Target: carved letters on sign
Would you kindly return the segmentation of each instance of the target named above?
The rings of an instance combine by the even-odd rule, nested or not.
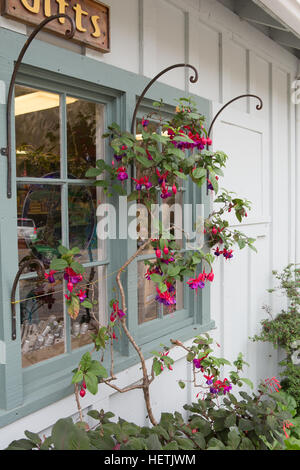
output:
[[[76,32],[73,39],[76,42],[101,51],[105,53],[110,51],[110,12],[108,6],[95,0],[1,0],[1,15],[27,24],[34,25],[38,24],[48,17],[61,13],[66,14],[73,18],[76,26]],[[64,35],[66,30],[69,29],[69,25],[65,18],[61,18],[50,23],[45,29],[59,35]]]

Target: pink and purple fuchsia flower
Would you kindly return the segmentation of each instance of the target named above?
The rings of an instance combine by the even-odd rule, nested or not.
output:
[[[64,278],[67,281],[75,285],[82,281],[83,278],[81,274],[77,274],[72,268],[69,267],[65,269]]]
[[[84,292],[81,288],[80,291],[76,294],[78,297],[81,303],[87,298],[87,295],[85,290]]]
[[[113,311],[111,312],[110,319],[113,323],[118,317],[120,319],[124,317],[125,315],[125,314],[119,307],[119,302],[117,301],[116,300],[113,304]]]
[[[58,271],[52,270],[48,273],[45,273],[45,279],[48,280],[49,283],[55,283],[55,281],[54,274]]]
[[[123,181],[128,179],[128,175],[125,167],[121,167],[117,169],[117,177],[119,181]]]

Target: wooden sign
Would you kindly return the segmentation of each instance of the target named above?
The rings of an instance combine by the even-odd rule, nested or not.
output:
[[[66,14],[73,18],[76,26],[76,31],[72,40],[78,43],[106,53],[110,51],[110,12],[108,6],[95,0],[1,0],[1,14],[6,17],[31,25],[36,25],[40,23],[48,17],[61,13]],[[70,22],[66,18],[61,18],[50,22],[44,29],[57,35],[64,35],[66,30],[70,30]]]

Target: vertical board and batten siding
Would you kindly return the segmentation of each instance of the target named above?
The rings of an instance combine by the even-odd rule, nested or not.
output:
[[[296,173],[300,166],[296,161],[295,108],[290,99],[291,85],[297,74],[298,60],[214,0],[105,0],[111,7],[111,53],[106,55],[86,49],[87,56],[151,78],[162,69],[177,62],[189,62],[199,69],[199,82],[195,85],[188,84],[185,70],[175,70],[162,78],[163,82],[181,89],[192,92],[212,101],[212,111],[217,112],[221,105],[238,94],[255,93],[263,98],[264,110],[257,112],[255,99],[236,102],[219,120],[214,130],[214,148],[226,151],[230,158],[222,186],[250,199],[255,204],[247,220],[239,229],[257,239],[258,254],[247,249],[237,250],[232,261],[217,260],[214,267],[215,279],[211,291],[211,314],[217,325],[212,334],[220,344],[220,354],[232,360],[241,351],[251,366],[248,375],[256,384],[265,377],[271,377],[277,373],[277,354],[268,345],[253,343],[247,339],[259,331],[259,322],[265,315],[261,305],[272,304],[275,311],[286,304],[284,298],[271,296],[265,291],[273,285],[272,269],[281,269],[290,262],[300,261],[296,243],[300,228],[296,218],[300,192],[296,190]],[[182,411],[182,404],[193,401],[197,392],[190,384],[182,391],[175,382],[180,379],[191,380],[190,371],[180,351],[175,351],[176,364],[172,373],[168,371],[156,379],[151,388],[154,413],[158,418],[161,411]],[[69,397],[0,430],[0,447],[23,434],[23,429],[38,431],[47,430],[59,416],[68,416],[76,413],[74,398]],[[142,393],[134,391],[121,396],[102,386],[99,396],[85,398],[86,405],[113,411],[118,416],[143,424],[147,422]],[[138,365],[119,373],[119,386],[132,384],[137,377]],[[24,26],[0,18],[0,26],[25,32]],[[45,36],[45,40],[54,40]]]

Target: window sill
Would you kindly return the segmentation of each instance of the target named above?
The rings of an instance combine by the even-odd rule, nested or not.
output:
[[[72,370],[77,363],[74,361],[72,366],[64,369],[50,376],[48,382],[38,389],[34,390],[36,384],[32,383],[32,393],[29,387],[25,387],[25,398],[24,403],[20,406],[11,410],[0,410],[0,428],[16,421],[26,416],[67,397],[73,393],[73,385],[71,384]],[[142,347],[146,360],[152,356],[151,351],[156,348],[162,343],[169,345],[171,339],[180,339],[180,341],[187,341],[202,333],[207,332],[215,328],[214,320],[204,325],[196,324],[181,328],[163,336],[156,340],[146,344]],[[129,368],[137,364],[139,359],[133,350],[129,356],[123,356],[116,352],[115,355],[115,372],[117,373]],[[83,405],[90,406],[87,402]],[[57,415],[56,419],[60,419]],[[80,350],[81,355],[83,350]],[[82,348],[85,350],[88,348]]]

